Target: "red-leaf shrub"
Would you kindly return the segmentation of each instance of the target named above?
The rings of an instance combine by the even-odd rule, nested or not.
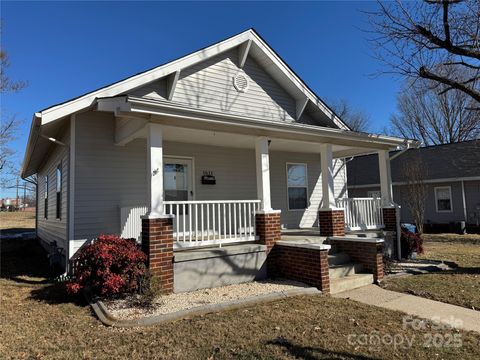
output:
[[[420,234],[414,233],[403,227],[402,226],[401,233],[402,255],[406,255],[409,259],[413,252],[416,252],[417,254],[421,254],[424,252],[423,245],[423,240]]]
[[[67,284],[67,291],[70,293],[76,293],[86,287],[90,288],[93,294],[108,296],[135,291],[137,286],[137,281],[139,277],[144,275],[146,270],[145,263],[147,258],[134,239],[126,239],[120,238],[114,235],[101,235],[92,243],[87,245],[80,249],[75,262],[75,270],[73,278]]]

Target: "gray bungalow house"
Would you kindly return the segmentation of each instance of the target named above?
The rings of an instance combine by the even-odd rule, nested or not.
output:
[[[354,229],[343,213],[355,203],[347,199],[345,159],[360,154],[379,153],[379,172],[381,199],[362,199],[362,223],[365,228],[396,233],[396,212],[392,199],[388,154],[390,150],[408,146],[411,142],[399,138],[354,132],[311,90],[254,30],[248,30],[162,65],[34,113],[22,171],[22,177],[38,175],[37,236],[43,244],[61,249],[68,271],[79,248],[103,233],[138,239],[148,256],[149,266],[166,291],[186,291],[261,278],[269,271],[312,284],[327,292],[330,288],[328,259],[337,268],[331,276],[346,277],[347,285],[359,280],[370,283],[383,278],[382,237],[354,239],[347,237],[345,231]],[[337,247],[353,256],[339,256],[333,263],[330,245],[322,243],[327,239],[345,244]],[[308,243],[306,234],[295,237],[287,231],[308,231],[316,237]],[[350,262],[364,263],[365,274],[354,274],[359,269]]]
[[[464,221],[467,225],[467,231],[479,231],[480,217],[480,140],[472,140],[457,143],[425,147],[417,149],[410,149],[400,155],[398,151],[390,152],[391,164],[391,173],[393,184],[393,197],[395,202],[401,206],[401,214],[402,222],[414,222],[406,204],[406,185],[403,173],[405,166],[419,158],[425,168],[425,183],[429,185],[425,211],[426,231],[452,231],[451,223]],[[348,192],[350,197],[371,197],[380,196],[379,178],[376,173],[378,167],[376,155],[358,156],[347,163],[348,179]]]

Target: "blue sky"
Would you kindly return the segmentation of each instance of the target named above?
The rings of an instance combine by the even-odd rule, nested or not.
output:
[[[383,76],[373,79],[369,76],[383,66],[372,58],[366,34],[359,29],[367,27],[365,16],[360,11],[375,8],[375,2],[242,2],[64,2],[1,2],[2,46],[8,53],[11,65],[7,71],[11,78],[28,81],[28,87],[16,94],[3,96],[1,110],[25,120],[19,138],[14,144],[19,162],[23,159],[31,119],[34,112],[163,63],[252,27],[256,29],[260,34],[316,93],[327,102],[342,98],[371,116],[373,132],[380,132],[388,122],[390,115],[395,109],[399,80],[388,76]],[[11,195],[11,192],[0,191],[0,196]]]

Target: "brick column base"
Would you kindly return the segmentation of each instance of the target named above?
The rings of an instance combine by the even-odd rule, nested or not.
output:
[[[345,218],[343,209],[338,209],[336,210],[320,210],[318,213],[320,232],[321,236],[345,236]]]
[[[329,271],[328,258],[328,249],[319,249],[296,247],[277,244],[270,255],[274,255],[277,262],[275,276],[298,281],[314,286],[326,294],[330,293]]]
[[[267,249],[266,251],[267,257],[267,272],[268,276],[273,276],[276,272],[276,263],[275,254],[270,254],[276,242],[281,239],[281,211],[271,211],[273,212],[259,213],[255,213],[255,218],[256,234],[259,238],[260,242],[266,245]]]
[[[349,255],[353,262],[362,264],[365,270],[373,274],[375,283],[380,282],[384,277],[383,248],[383,242],[366,242],[354,240],[350,241],[330,239],[329,244],[334,245],[339,252],[343,252]]]
[[[383,214],[384,228],[385,231],[395,231],[396,233],[396,208],[392,207],[388,207],[390,208],[383,208],[382,210]]]
[[[173,218],[154,218],[150,219],[146,217],[142,219],[142,249],[148,256],[147,265],[152,275],[158,278],[161,286],[162,291],[166,294],[173,293],[173,283],[174,279],[173,262]]]

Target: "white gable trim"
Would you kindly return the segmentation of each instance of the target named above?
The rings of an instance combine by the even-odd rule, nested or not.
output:
[[[46,109],[40,112],[41,120],[42,125],[43,125],[85,109],[93,105],[96,98],[103,97],[111,97],[119,95],[146,84],[170,75],[175,79],[181,70],[236,47],[239,47],[240,54],[239,65],[244,65],[253,45],[260,49],[297,89],[299,93],[297,99],[303,100],[305,96],[332,120],[341,129],[350,129],[313,93],[263,40],[254,30],[250,29],[242,33],[201,50],[155,68],[110,85],[61,104]],[[175,89],[173,85],[170,92]]]

